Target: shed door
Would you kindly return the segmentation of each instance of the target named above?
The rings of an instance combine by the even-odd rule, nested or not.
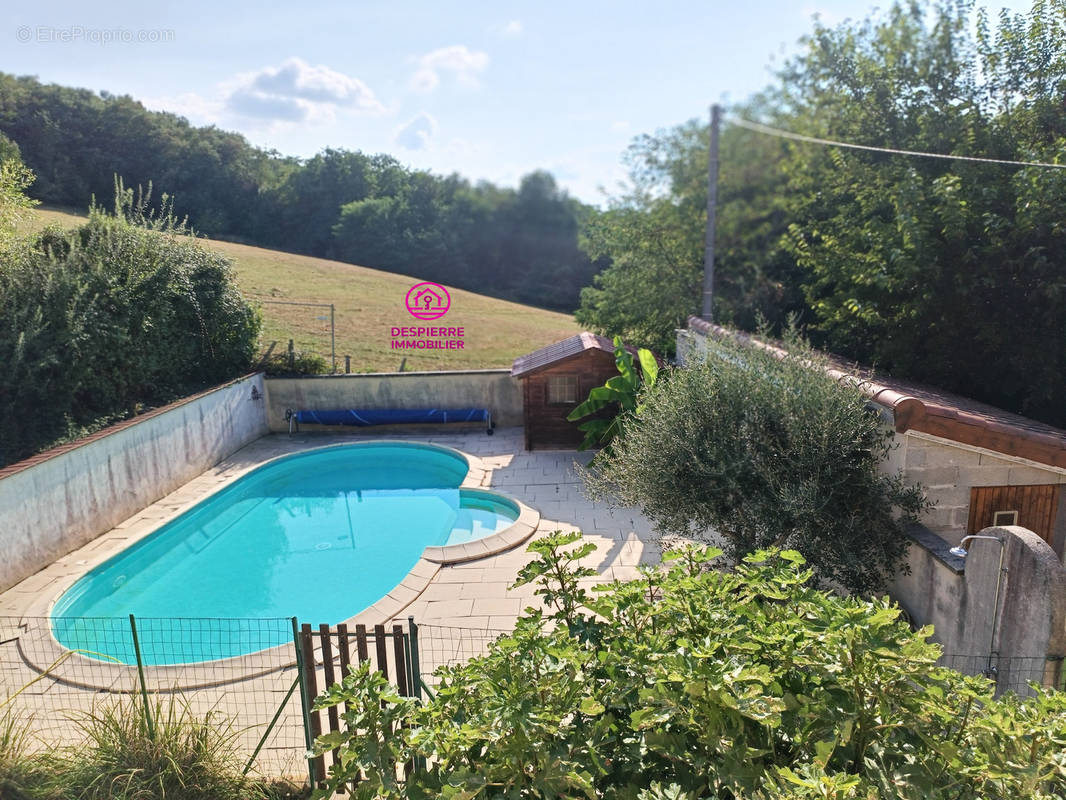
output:
[[[974,533],[992,525],[1015,524],[1033,531],[1050,544],[1058,503],[1059,485],[1028,485],[1024,486],[972,487],[967,533]]]

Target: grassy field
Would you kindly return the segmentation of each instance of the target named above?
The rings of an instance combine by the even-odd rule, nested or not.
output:
[[[250,301],[260,304],[264,319],[263,348],[276,341],[275,352],[285,351],[291,338],[297,348],[330,358],[330,308],[283,305],[277,303],[334,304],[336,347],[339,371],[344,369],[344,355],[350,356],[352,372],[396,371],[406,356],[405,371],[509,367],[516,356],[576,333],[579,329],[572,316],[496,299],[447,286],[453,300],[447,316],[432,322],[419,322],[409,315],[404,306],[405,294],[420,278],[395,274],[339,262],[220,241],[203,240],[205,246],[229,256],[234,262],[241,290]],[[464,350],[390,350],[392,326],[464,327]],[[59,210],[37,209],[33,226],[39,229],[52,223],[71,228],[83,219],[78,215]]]

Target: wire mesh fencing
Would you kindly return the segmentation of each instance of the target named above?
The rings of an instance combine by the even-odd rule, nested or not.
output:
[[[367,660],[399,679],[406,663],[410,678],[400,682],[416,695],[420,686],[435,687],[438,667],[459,665],[484,655],[508,629],[408,623],[388,631],[362,628],[316,631],[321,641],[313,641],[309,625],[298,634],[295,619],[228,619],[67,618],[60,615],[53,618],[0,617],[0,724],[11,720],[28,733],[31,746],[39,750],[76,747],[88,740],[87,723],[114,708],[133,709],[142,703],[154,714],[174,708],[194,719],[208,719],[232,732],[234,747],[262,775],[300,777],[307,774],[306,739],[326,728],[324,715],[309,711],[306,720],[302,703],[344,676],[348,665]],[[941,664],[969,675],[984,674],[995,681],[997,693],[1031,694],[1031,684],[1063,689],[1063,659],[983,654],[945,654]],[[336,720],[329,719],[329,729],[336,729]],[[301,686],[300,664],[305,668]],[[301,643],[299,656],[294,638]]]
[[[272,300],[259,300],[264,307],[264,328],[262,336],[265,346],[260,356],[263,364],[273,364],[276,369],[306,370],[312,365],[308,359],[320,359],[319,371],[336,371],[338,367],[336,345],[335,304]]]
[[[1012,692],[1024,696],[1032,694],[1031,684],[1059,690],[1066,690],[1066,671],[1063,658],[1036,656],[1010,656],[984,653],[980,654],[945,654],[940,661],[941,665],[969,675],[984,675],[995,682],[997,694]],[[502,629],[461,627],[420,624],[418,628],[418,648],[422,680],[431,687],[436,682],[432,673],[440,666],[461,664],[473,658],[486,654],[492,641],[511,631]]]
[[[173,712],[188,718],[207,719],[231,732],[235,750],[261,773],[272,776],[301,775],[306,771],[303,717],[298,689],[292,619],[183,619],[59,618],[0,618],[0,723],[9,718],[28,734],[30,747],[40,750],[77,746],[86,741],[92,718],[143,701],[149,715]]]
[[[348,664],[368,659],[399,677],[401,661],[407,660],[428,687],[435,684],[433,673],[439,666],[460,664],[483,654],[505,630],[414,624],[389,639],[377,630],[345,629],[330,634],[337,642],[300,648],[305,663],[302,688],[293,619],[94,618],[57,616],[52,618],[0,617],[0,723],[11,719],[28,734],[31,749],[46,750],[80,746],[88,740],[91,721],[114,711],[164,715],[173,710],[189,719],[207,720],[232,732],[234,748],[264,776],[305,776],[307,735],[301,691],[314,695],[344,676]],[[316,714],[310,711],[306,723],[316,735]],[[296,639],[306,646],[307,631],[300,631]],[[415,673],[411,673],[410,688],[415,693]]]
[[[503,629],[480,628],[418,624],[418,642],[419,664],[422,680],[431,687],[437,682],[433,674],[438,667],[459,665],[487,653],[490,644],[503,635],[511,631]]]
[[[983,654],[945,654],[940,661],[941,665],[968,675],[983,675],[995,682],[997,695],[1012,691],[1022,697],[1034,694],[1030,684],[1063,690],[1063,659],[1038,656],[1006,656]]]

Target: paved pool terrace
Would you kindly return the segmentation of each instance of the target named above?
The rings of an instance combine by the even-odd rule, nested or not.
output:
[[[26,686],[13,705],[35,718],[43,746],[53,746],[71,726],[64,720],[119,692],[129,692],[133,678],[126,670],[102,687],[96,669],[91,679],[80,680],[76,659],[69,659],[54,671],[63,679],[41,678],[33,662],[50,663],[52,641],[42,620],[52,602],[87,570],[135,542],[213,492],[272,458],[316,447],[360,441],[389,440],[426,442],[452,447],[467,456],[472,467],[465,485],[496,489],[539,512],[532,537],[556,530],[579,530],[598,547],[583,563],[598,572],[587,584],[635,577],[638,564],[658,562],[659,554],[649,522],[635,509],[612,509],[587,499],[574,463],[587,463],[591,454],[568,451],[523,451],[522,428],[500,428],[490,437],[480,428],[458,432],[383,434],[296,433],[267,435],[249,444],[190,482],[0,595],[0,646],[0,699]],[[353,621],[369,624],[403,622],[411,615],[420,625],[434,628],[433,638],[424,642],[423,667],[472,654],[497,631],[510,630],[524,607],[540,604],[532,586],[510,589],[520,568],[532,558],[525,542],[509,550],[452,564],[419,563],[399,588]],[[294,672],[274,655],[275,662],[244,656],[247,676],[235,673],[236,666],[215,673],[216,681],[187,678],[172,670],[149,682],[152,688],[164,690],[166,681],[201,687],[181,693],[194,712],[215,709],[237,720],[242,746],[249,754],[291,684]],[[289,705],[257,763],[265,774],[302,774],[302,734],[297,701]],[[308,586],[308,591],[343,591],[343,587]],[[447,643],[448,629],[453,629],[454,644]]]

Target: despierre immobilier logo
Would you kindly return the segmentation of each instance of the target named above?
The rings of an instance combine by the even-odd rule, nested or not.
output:
[[[393,326],[390,331],[391,338],[391,349],[441,349],[454,350],[463,349],[464,327]],[[409,289],[405,298],[405,305],[409,314],[422,322],[442,318],[451,308],[451,298],[446,288],[438,284],[430,282],[420,282]]]

